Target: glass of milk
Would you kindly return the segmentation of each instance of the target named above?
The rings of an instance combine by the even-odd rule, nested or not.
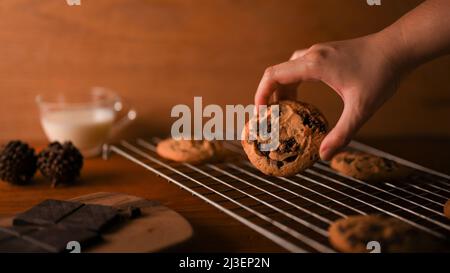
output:
[[[120,113],[124,112],[121,98],[113,92],[105,88],[98,87],[94,87],[89,92],[83,93],[70,94],[38,95],[36,99],[40,112],[40,118],[43,129],[49,141],[71,141],[81,152],[85,157],[92,157],[100,154],[102,145],[107,142],[114,132],[122,128],[136,118],[136,111],[133,109],[129,109],[119,118]]]

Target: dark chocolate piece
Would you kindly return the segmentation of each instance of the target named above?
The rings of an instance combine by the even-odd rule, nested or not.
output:
[[[34,231],[39,229],[32,227],[26,227],[17,229],[13,227],[0,227],[0,253],[4,253],[8,252],[12,253],[25,252],[46,252],[46,249],[25,240],[21,238],[21,235]]]
[[[11,236],[11,237],[0,241],[0,253],[38,253],[47,252],[49,251],[45,249],[28,241],[23,239],[23,238]]]
[[[91,243],[100,238],[98,233],[85,229],[67,228],[57,225],[51,225],[53,226],[40,227],[32,226],[0,227],[0,252],[61,252],[65,250],[68,242],[73,241],[77,241],[84,247],[88,246]]]
[[[49,252],[65,252],[68,242],[73,241],[78,241],[83,248],[88,246],[94,242],[100,239],[100,235],[97,233],[86,229],[74,228],[69,228],[58,225],[55,225],[50,227],[33,232],[22,237],[23,239],[28,241],[33,244],[41,247],[45,249]]]
[[[62,252],[66,250],[67,243],[71,241],[77,241],[84,247],[101,238],[99,233],[119,218],[119,214],[116,208],[108,206],[85,204],[77,202],[71,202],[55,200],[46,200],[32,208],[16,216],[13,220],[13,227],[3,228],[0,227],[0,252]],[[140,216],[140,209],[135,207],[128,207],[126,213],[130,219]]]
[[[54,224],[61,220],[62,218],[71,213],[79,208],[84,205],[82,203],[53,200],[49,199],[42,202],[28,210],[24,212],[19,214],[15,217],[13,221],[13,225],[26,225],[30,224],[41,225],[49,225]]]
[[[138,207],[133,206],[129,206],[127,207],[119,210],[119,214],[120,214],[122,218],[133,219],[134,219],[142,215],[141,209]]]
[[[87,204],[82,207],[78,209],[71,214],[63,218],[59,223],[61,225],[67,227],[83,228],[88,229],[92,231],[99,232],[101,231],[117,219],[118,215],[117,210],[109,206]]]
[[[22,226],[4,227],[0,227],[0,231],[2,231],[5,233],[7,233],[13,236],[19,237],[26,234],[36,231],[42,228],[42,227],[30,225],[25,225],[27,226]]]
[[[16,236],[13,232],[9,231],[9,229],[1,227],[0,228],[0,245],[1,247],[1,242],[8,239],[16,237]]]

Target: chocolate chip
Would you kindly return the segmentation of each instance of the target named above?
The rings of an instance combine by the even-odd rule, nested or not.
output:
[[[142,215],[141,210],[139,207],[131,206],[129,206],[124,209],[121,209],[119,212],[122,217],[129,219],[134,219]]]
[[[277,161],[276,165],[277,163],[277,168],[281,168],[284,164],[282,161]]]
[[[353,234],[351,235],[347,238],[350,245],[353,246],[358,245],[356,244],[360,243],[360,241],[356,235]]]
[[[299,149],[299,146],[295,139],[296,138],[290,138],[287,140],[281,141],[281,143],[279,146],[276,151],[280,153],[286,153],[294,151]]]
[[[285,143],[285,150],[290,151],[293,149],[293,148],[297,143],[295,139],[296,138],[289,138]]]
[[[341,233],[346,233],[348,229],[344,226],[343,225],[339,225],[338,227],[338,231]]]
[[[351,164],[354,160],[354,158],[350,158],[344,157],[343,159],[346,164]]]
[[[299,110],[301,111],[296,111],[298,115],[302,118],[303,124],[304,125],[311,128],[313,131],[314,132],[317,128],[322,133],[326,133],[327,129],[327,128],[326,124],[321,121],[317,118],[303,110]],[[320,114],[318,113],[312,113],[316,116]]]
[[[368,232],[371,233],[377,233],[381,231],[382,231],[383,227],[379,225],[373,224],[374,225],[370,225],[368,228]]]
[[[296,154],[295,156],[291,156],[286,158],[285,160],[284,158],[284,161],[290,163],[290,162],[294,162],[297,158],[298,157]]]

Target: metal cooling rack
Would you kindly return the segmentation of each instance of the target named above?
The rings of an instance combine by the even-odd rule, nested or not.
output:
[[[236,154],[237,160],[216,164],[195,165],[170,162],[158,156],[155,151],[158,138],[149,140],[139,139],[132,142],[122,141],[118,144],[105,146],[105,156],[111,152],[118,154],[179,186],[291,252],[335,252],[328,241],[328,227],[334,220],[351,215],[378,213],[392,216],[436,237],[446,239],[450,238],[450,220],[443,215],[443,205],[450,197],[450,176],[426,168],[355,141],[349,145],[350,149],[361,150],[393,160],[412,169],[413,173],[401,181],[372,184],[340,174],[331,169],[327,162],[321,161],[305,172],[290,178],[266,176],[254,168],[243,155],[243,150],[238,142],[228,142],[225,147]]]

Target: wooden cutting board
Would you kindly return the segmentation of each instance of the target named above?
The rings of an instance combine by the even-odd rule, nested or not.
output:
[[[132,206],[140,208],[142,215],[135,219],[129,221],[102,234],[103,242],[84,250],[82,248],[81,252],[156,252],[178,244],[192,237],[193,231],[192,227],[182,216],[157,202],[134,196],[119,193],[99,192],[74,198],[69,200],[90,204],[96,204],[110,206],[117,208]],[[6,218],[0,219],[0,226],[11,226],[12,218]]]

